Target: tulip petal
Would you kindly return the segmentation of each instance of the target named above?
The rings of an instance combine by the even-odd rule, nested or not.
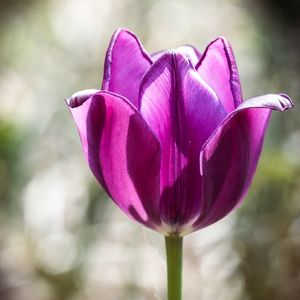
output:
[[[77,92],[74,94],[68,99],[66,99],[67,103],[70,108],[74,108],[83,104],[86,100],[99,92],[99,90],[95,89],[88,89],[84,90]]]
[[[183,45],[176,48],[177,53],[178,52],[181,53],[187,57],[191,62],[193,66],[196,66],[198,63],[201,57],[201,54],[199,50],[193,46],[191,45]],[[153,60],[154,61],[158,60],[163,54],[167,52],[166,50],[162,50],[151,54],[151,56]]]
[[[88,98],[83,99],[79,102],[72,99],[68,101],[70,109],[78,129],[86,158],[94,175],[114,201],[127,215],[149,227],[154,229],[161,223],[159,215],[159,181],[160,159],[160,147],[159,143],[145,121],[143,119],[140,114],[128,100],[113,93],[100,91]]]
[[[237,109],[227,116],[203,147],[200,156],[200,167],[202,178],[202,204],[200,217],[194,224],[195,230],[209,225],[221,219],[225,216],[239,204],[248,190],[254,174],[261,151],[266,130],[272,110],[283,111],[293,106],[291,101],[286,95],[271,95],[271,94],[248,100],[241,104]]]
[[[179,47],[176,50],[180,53],[184,54],[191,62],[193,66],[196,66],[199,61],[201,57],[201,55],[200,51],[196,48],[190,45],[183,45]]]
[[[107,90],[121,95],[128,99],[135,105],[136,105],[138,98],[140,82],[145,72],[148,70],[152,63],[152,59],[146,51],[137,37],[131,32],[125,29],[119,29],[114,34],[112,38],[106,54],[105,62],[104,75],[102,87],[103,90]]]
[[[162,151],[160,179],[161,191],[161,209],[164,222],[173,226],[181,225],[194,217],[195,211],[198,212],[201,193],[199,166],[199,154],[203,144],[223,119],[226,113],[215,94],[200,77],[186,57],[177,51],[167,52],[153,64],[142,80],[140,94],[140,112],[160,142]]]
[[[238,71],[233,52],[230,45],[225,38],[221,37],[212,42],[206,49],[196,68],[202,78],[206,81],[208,85],[212,87],[228,113],[232,111],[240,105],[242,101],[242,97]]]

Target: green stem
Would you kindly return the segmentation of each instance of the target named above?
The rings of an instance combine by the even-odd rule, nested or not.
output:
[[[179,236],[165,236],[166,252],[167,261],[168,295],[168,300],[182,300],[182,250],[183,238]]]

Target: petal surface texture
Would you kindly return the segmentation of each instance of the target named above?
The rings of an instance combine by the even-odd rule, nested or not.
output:
[[[162,153],[160,175],[161,199],[161,213],[163,221],[170,226],[176,233],[177,228],[186,223],[196,216],[199,211],[201,199],[201,190],[199,164],[199,154],[202,146],[225,116],[226,112],[213,91],[200,77],[186,57],[177,51],[170,51],[162,55],[152,66],[143,78],[140,91],[140,111],[146,121],[149,125],[160,142]]]
[[[242,103],[242,98],[239,78],[238,71],[233,52],[229,44],[225,38],[221,37],[212,42],[206,49],[201,59],[196,67],[201,77],[206,81],[208,85],[212,87],[228,113],[238,107]]]
[[[143,224],[151,228],[156,229],[161,224],[159,213],[159,193],[160,145],[158,141],[147,124],[135,108],[127,99],[111,93],[101,91],[82,101],[75,101],[69,100],[70,109],[76,123],[81,139],[85,155],[93,173],[98,180],[117,205],[129,216]]]
[[[127,98],[135,105],[136,105],[138,99],[140,82],[144,74],[152,64],[152,60],[135,35],[126,29],[120,29],[115,32],[112,38],[106,54],[104,74],[102,89],[117,93]]]
[[[195,230],[209,225],[221,219],[240,203],[248,190],[254,174],[261,151],[266,130],[271,112],[273,110],[283,111],[293,106],[291,101],[287,96],[275,95],[270,94],[245,101],[237,109],[227,116],[203,147],[200,157],[200,167],[202,176],[203,196],[201,215],[195,224]]]

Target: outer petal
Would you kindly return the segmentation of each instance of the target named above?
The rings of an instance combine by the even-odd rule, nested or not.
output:
[[[141,44],[137,37],[131,32],[125,29],[119,29],[114,34],[112,38],[106,54],[104,74],[102,89],[117,93],[127,98],[135,105],[136,105],[138,98],[140,82],[145,72],[148,70],[152,63],[152,59],[151,58]]]
[[[240,105],[242,101],[242,98],[238,71],[233,52],[229,44],[225,38],[221,37],[212,42],[206,49],[196,68],[203,79],[214,89],[227,112],[232,111]]]
[[[173,231],[190,221],[199,210],[201,191],[199,167],[199,153],[203,144],[219,124],[226,114],[215,94],[200,77],[186,57],[174,51],[165,53],[150,69],[145,75],[141,84],[141,91],[140,95],[141,101],[141,113],[161,143],[162,156],[160,176],[161,192],[161,212],[164,222],[171,226]]]
[[[230,114],[224,120],[203,147],[200,157],[200,166],[202,178],[203,194],[203,198],[201,212],[201,216],[194,225],[195,230],[209,225],[221,219],[229,213],[243,198],[248,190],[254,174],[261,151],[266,130],[269,120],[271,110],[283,111],[293,106],[292,102],[287,96],[273,95],[267,95],[247,100]]]
[[[199,50],[193,46],[191,45],[182,45],[177,48],[176,51],[183,54],[184,55],[190,60],[193,66],[196,66],[198,63],[201,57],[201,54]],[[163,50],[161,51],[156,52],[152,54],[151,55],[152,59],[155,61],[159,59],[163,54],[167,52],[168,51]]]
[[[70,109],[76,123],[81,139],[84,152],[93,173],[98,180],[107,192],[120,208],[128,215],[147,226],[156,229],[160,225],[159,208],[159,180],[160,158],[160,145],[148,126],[139,113],[128,100],[112,93],[101,91],[89,97],[83,97],[80,101],[72,99],[68,101]]]

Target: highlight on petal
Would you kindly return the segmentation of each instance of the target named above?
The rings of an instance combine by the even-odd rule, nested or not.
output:
[[[102,89],[117,93],[125,97],[135,105],[136,105],[138,99],[139,87],[142,78],[145,72],[148,70],[152,63],[152,59],[143,47],[140,41],[133,33],[126,29],[119,29],[114,34],[109,45],[106,55],[105,62],[104,75]]]
[[[142,80],[140,92],[140,112],[160,142],[162,154],[160,175],[161,197],[161,215],[165,223],[170,225],[174,230],[195,217],[195,212],[199,211],[199,201],[201,194],[199,163],[199,154],[203,144],[226,115],[226,113],[212,89],[202,80],[189,61],[184,55],[174,50],[165,54],[153,64]]]
[[[184,55],[189,59],[193,66],[196,66],[198,63],[201,57],[201,54],[199,50],[193,46],[191,45],[184,45],[177,47],[175,51],[176,51],[183,54]],[[163,54],[167,52],[166,50],[161,50],[163,51],[154,52],[156,53],[151,54],[151,56],[153,60],[154,61],[158,60]]]
[[[224,37],[220,37],[208,45],[196,68],[202,78],[206,81],[208,85],[212,87],[228,113],[232,111],[240,105],[242,101],[242,97],[239,77],[238,70],[232,49],[229,43]]]
[[[244,102],[237,109],[227,116],[203,147],[200,156],[200,166],[202,185],[202,202],[199,219],[194,223],[194,230],[205,227],[221,219],[225,216],[239,204],[248,190],[254,174],[261,151],[266,130],[270,118],[271,110],[283,111],[293,106],[291,101],[286,95],[273,95],[272,94],[254,98]]]
[[[79,106],[82,104],[89,98],[95,94],[99,92],[99,90],[95,89],[88,89],[84,90],[74,93],[70,98],[66,99],[68,106],[71,108]]]
[[[161,222],[159,214],[159,181],[160,159],[160,145],[156,138],[140,114],[128,100],[113,93],[101,91],[81,102],[68,101],[77,105],[71,105],[70,109],[77,126],[86,158],[94,175],[106,191],[118,206],[130,217],[151,228],[157,229]]]

